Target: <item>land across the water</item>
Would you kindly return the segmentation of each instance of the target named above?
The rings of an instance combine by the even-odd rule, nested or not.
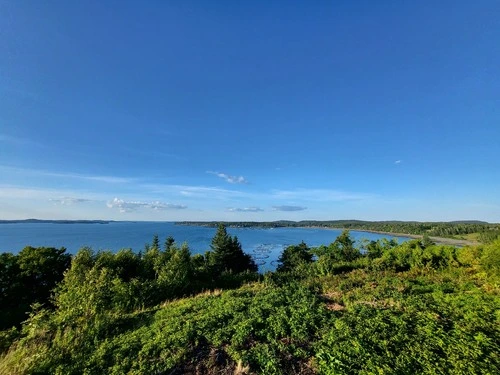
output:
[[[442,237],[430,236],[429,235],[429,239],[438,244],[457,246],[473,246],[481,243],[477,241],[458,239]],[[356,229],[357,231],[362,232],[374,233],[397,237],[407,237],[415,239],[422,239],[424,235],[418,235],[402,233],[388,232],[372,230],[364,230]],[[344,229],[342,228],[322,228],[325,229]]]
[[[461,246],[476,245],[482,243],[481,238],[488,234],[498,235],[500,232],[500,224],[494,224],[476,220],[443,222],[392,221],[372,221],[350,220],[336,220],[334,221],[297,221],[249,222],[223,222],[227,227],[244,228],[281,228],[285,227],[306,228],[313,228],[339,230],[347,229],[362,232],[374,233],[397,237],[407,237],[417,239],[421,239],[426,236],[435,243],[456,246]],[[185,222],[177,222],[178,225],[187,225],[211,227],[217,226],[220,222],[183,221]]]
[[[494,224],[476,220],[444,222],[391,221],[332,220],[328,221],[317,221],[313,220],[301,221],[289,221],[283,220],[267,222],[223,222],[227,227],[238,228],[258,228],[262,229],[277,228],[314,228],[338,230],[346,229],[355,231],[380,234],[397,237],[404,237],[420,239],[427,235],[434,243],[457,246],[476,245],[500,236],[500,224]],[[0,220],[0,224],[108,224],[117,222],[110,220],[64,220],[22,219],[20,220]],[[174,224],[181,225],[207,227],[216,227],[221,221],[182,221]]]

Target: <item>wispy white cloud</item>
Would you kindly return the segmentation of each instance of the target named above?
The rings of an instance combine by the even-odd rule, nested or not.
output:
[[[80,203],[95,202],[96,202],[96,200],[84,198],[64,197],[60,198],[50,198],[49,201],[50,201],[57,204],[66,205],[71,205]]]
[[[393,163],[396,164],[401,164],[402,162],[402,160],[397,160]]]
[[[260,212],[264,211],[262,208],[258,207],[250,207],[238,208],[233,207],[226,209],[230,212]]]
[[[247,197],[253,197],[252,193],[229,189],[199,185],[185,185],[169,184],[147,183],[138,184],[142,192],[148,192],[149,194],[156,195],[163,194],[178,195],[186,198],[201,199],[224,200],[228,200]]]
[[[212,174],[223,179],[228,182],[234,184],[246,184],[249,182],[242,176],[234,176],[219,172],[209,171],[205,172],[211,174]]]
[[[141,201],[127,201],[117,198],[115,198],[107,203],[107,207],[112,208],[117,208],[122,213],[135,211],[140,208],[146,208],[154,210],[164,210],[175,209],[173,210],[182,209],[186,209],[187,206],[179,204],[175,204],[158,201],[147,202]]]
[[[275,211],[284,211],[288,212],[295,211],[302,211],[307,209],[307,207],[300,206],[286,205],[282,205],[278,206],[274,206],[271,208]]]

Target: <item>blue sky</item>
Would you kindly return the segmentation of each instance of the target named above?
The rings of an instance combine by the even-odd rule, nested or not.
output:
[[[500,223],[500,3],[496,1],[320,1],[316,2],[148,1],[1,1],[0,11],[0,218],[155,220],[299,220],[303,219],[432,220],[478,219]]]

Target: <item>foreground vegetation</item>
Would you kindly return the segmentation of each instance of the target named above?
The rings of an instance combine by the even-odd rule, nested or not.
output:
[[[17,256],[1,254],[1,298],[11,298],[9,304],[0,303],[2,315],[10,312],[12,327],[4,325],[1,338],[0,374],[246,374],[500,374],[500,295],[500,240],[482,246],[458,248],[434,245],[430,240],[400,243],[386,240],[367,242],[359,249],[346,231],[329,245],[311,249],[304,243],[288,247],[281,255],[276,272],[259,275],[252,259],[243,252],[237,238],[230,237],[223,226],[219,226],[210,251],[203,255],[190,255],[187,245],[179,246],[169,237],[161,247],[157,238],[140,254],[125,249],[115,254],[83,249],[70,260],[69,270],[47,283],[45,274],[31,275],[44,269],[44,258],[53,259],[50,268],[66,262],[64,249],[25,249]],[[20,282],[26,288],[54,288],[51,297],[38,292],[23,300],[23,306],[32,301],[32,310],[27,320],[20,324],[19,311],[23,309],[10,297]],[[26,258],[40,267],[28,268]]]

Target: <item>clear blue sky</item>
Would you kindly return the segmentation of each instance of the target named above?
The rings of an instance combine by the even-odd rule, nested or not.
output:
[[[474,219],[500,222],[500,1],[274,1],[10,1],[0,0],[0,218],[155,220],[256,220],[299,219],[437,220]]]

